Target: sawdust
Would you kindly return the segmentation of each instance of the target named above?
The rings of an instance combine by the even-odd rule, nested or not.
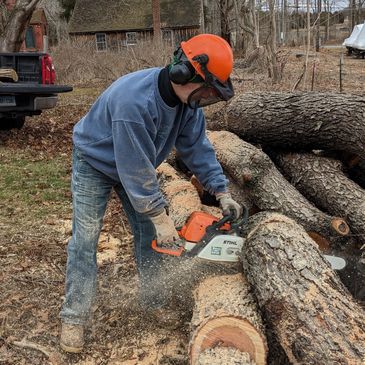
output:
[[[219,365],[228,364],[251,365],[255,365],[256,363],[255,361],[251,360],[250,355],[247,353],[242,352],[234,348],[226,347],[220,347],[218,346],[212,349],[207,349],[201,353],[197,362],[197,365]]]

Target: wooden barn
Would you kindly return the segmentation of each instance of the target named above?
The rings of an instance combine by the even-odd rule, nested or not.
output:
[[[150,40],[153,36],[152,0],[100,0],[96,2],[92,0],[77,0],[69,28],[70,38],[78,38],[95,42],[96,51],[119,51],[125,47],[134,45],[144,40]],[[214,25],[214,21],[208,21],[205,12],[207,8],[202,0],[160,0],[160,19],[162,39],[173,46],[199,33],[206,32],[219,34],[216,29],[209,28],[209,24]]]

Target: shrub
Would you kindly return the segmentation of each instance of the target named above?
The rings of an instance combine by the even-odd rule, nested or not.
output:
[[[160,66],[162,67],[168,64],[172,58],[173,48],[162,44],[153,44],[150,42],[141,42],[137,45],[127,47],[119,52],[108,51],[102,52],[97,52],[95,48],[95,42],[77,40],[73,40],[61,44],[51,49],[51,54],[53,58],[56,70],[57,79],[57,83],[72,84],[72,85],[101,83],[108,84],[125,74],[141,69]]]

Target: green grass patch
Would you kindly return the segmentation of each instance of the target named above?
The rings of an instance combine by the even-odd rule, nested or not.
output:
[[[63,158],[36,158],[31,154],[24,151],[4,149],[0,149],[0,206],[5,213],[10,217],[14,215],[21,216],[30,214],[35,218],[43,218],[50,214],[61,213],[67,213],[70,209],[70,174],[68,161]]]

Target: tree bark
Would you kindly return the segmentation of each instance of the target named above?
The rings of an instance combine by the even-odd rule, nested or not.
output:
[[[176,226],[182,226],[193,211],[198,211],[202,210],[202,206],[199,195],[197,191],[190,181],[186,180],[179,176],[174,168],[165,162],[158,167],[157,172],[161,190],[169,206],[169,212]]]
[[[241,274],[235,274],[208,278],[201,282],[194,292],[195,305],[191,322],[191,338],[189,348],[190,360],[190,364],[197,364],[206,363],[207,354],[211,357],[213,352],[218,352],[221,347],[228,347],[238,351],[238,355],[248,358],[241,353],[249,354],[247,365],[253,360],[255,364],[266,364],[267,347],[263,324],[259,314],[258,309],[247,282]],[[206,362],[199,361],[204,357]]]
[[[321,255],[316,245],[299,225],[292,220],[279,214],[264,212],[252,217],[247,230],[246,242],[242,252],[243,269],[252,287],[268,326],[273,330],[292,364],[363,364],[365,360],[365,312],[353,299],[329,264]]]
[[[291,185],[281,174],[267,155],[257,148],[242,140],[231,132],[210,132],[208,136],[215,149],[218,159],[223,166],[241,187],[245,187],[249,191],[256,206],[262,210],[266,210],[277,211],[287,215],[303,225],[307,231],[314,232],[318,234],[321,238],[328,239],[331,237],[340,238],[345,236],[350,232],[347,223],[341,218],[332,217],[322,212],[314,206]]]
[[[313,154],[294,154],[278,155],[275,159],[276,164],[282,169],[284,174],[295,187],[305,196],[319,207],[333,215],[344,217],[348,223],[352,232],[365,237],[365,190],[344,175],[342,171],[342,164],[338,161],[328,158],[317,156]]]
[[[352,95],[325,93],[245,93],[237,96],[225,107],[211,117],[208,123],[208,128],[212,130],[227,130],[236,134],[248,142],[266,144],[275,147],[294,150],[303,149],[322,149],[347,151],[356,154],[365,160],[365,127],[364,118],[365,98],[360,96]]]
[[[0,40],[0,52],[16,52],[20,50],[24,37],[25,33],[33,12],[37,4],[41,0],[17,0],[13,9],[2,14],[2,19],[3,23],[1,27]]]

